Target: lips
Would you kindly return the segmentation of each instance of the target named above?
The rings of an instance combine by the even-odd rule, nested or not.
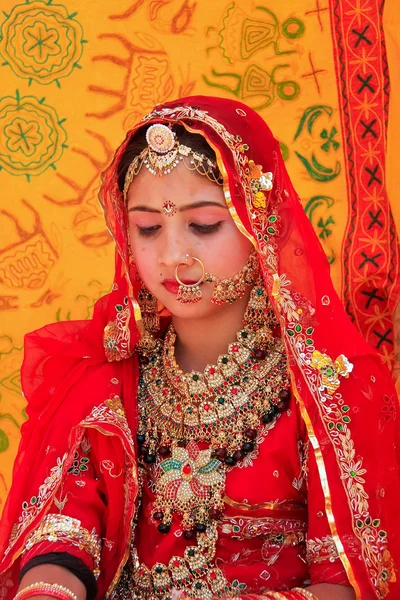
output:
[[[166,290],[171,293],[176,295],[178,293],[179,287],[180,284],[175,280],[177,279],[165,279],[162,283]],[[192,280],[182,279],[182,282],[187,285],[192,285],[196,283],[196,281]]]

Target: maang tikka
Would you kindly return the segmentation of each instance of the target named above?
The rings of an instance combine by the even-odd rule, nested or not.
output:
[[[146,134],[147,146],[141,151],[139,155],[135,156],[128,168],[125,178],[123,192],[124,201],[126,200],[130,184],[135,176],[139,173],[143,165],[145,166],[148,171],[154,175],[163,176],[168,174],[182,162],[187,168],[207,177],[211,181],[220,185],[223,185],[223,179],[216,162],[212,160],[205,155],[194,150],[190,147],[180,143],[175,133],[167,126],[161,123],[156,123],[148,127]]]

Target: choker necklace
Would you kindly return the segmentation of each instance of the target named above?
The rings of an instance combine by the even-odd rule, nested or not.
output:
[[[215,365],[207,365],[203,373],[195,371],[185,375],[175,362],[174,349],[176,335],[171,325],[163,341],[158,339],[154,349],[143,352],[140,357],[141,371],[139,394],[139,425],[137,437],[142,464],[150,466],[159,461],[159,477],[157,482],[154,518],[161,523],[157,527],[161,533],[169,533],[173,513],[180,513],[185,539],[191,539],[195,534],[205,532],[213,521],[220,519],[223,504],[226,470],[239,464],[256,450],[260,431],[272,427],[280,413],[287,409],[290,398],[290,386],[286,357],[274,314],[268,302],[261,278],[252,290],[242,328],[237,334],[237,340],[229,345],[227,353],[219,356]]]

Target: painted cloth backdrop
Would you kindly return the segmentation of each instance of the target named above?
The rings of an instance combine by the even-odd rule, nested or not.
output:
[[[0,21],[0,512],[11,481],[11,471],[26,410],[18,381],[24,334],[51,321],[89,318],[96,299],[109,291],[112,279],[114,246],[105,228],[97,197],[99,177],[127,130],[158,102],[191,94],[219,95],[239,99],[260,112],[280,141],[290,175],[329,260],[334,283],[350,316],[390,369],[396,372],[396,307],[399,273],[398,241],[391,205],[395,216],[400,172],[395,151],[396,137],[392,130],[399,117],[393,108],[398,89],[396,24],[397,0],[335,0],[229,1],[197,2],[193,0],[108,0],[80,2],[2,0]],[[389,72],[395,83],[392,92]]]

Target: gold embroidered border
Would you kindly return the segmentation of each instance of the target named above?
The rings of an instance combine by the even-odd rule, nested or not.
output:
[[[305,406],[298,392],[292,371],[292,385],[295,396],[300,408],[301,413],[306,426],[309,439],[313,447],[325,500],[325,508],[330,528],[335,544],[349,580],[356,593],[357,600],[361,598],[361,593],[351,565],[343,546],[342,542],[337,530],[331,502],[331,495],[324,461],[317,437],[316,437],[312,423]]]
[[[94,529],[91,532],[87,529],[81,526],[81,521],[71,517],[51,513],[46,515],[37,528],[31,533],[26,542],[23,553],[29,550],[35,545],[45,540],[51,542],[60,542],[67,543],[84,550],[94,559],[94,574],[96,578],[100,575],[101,541]]]

